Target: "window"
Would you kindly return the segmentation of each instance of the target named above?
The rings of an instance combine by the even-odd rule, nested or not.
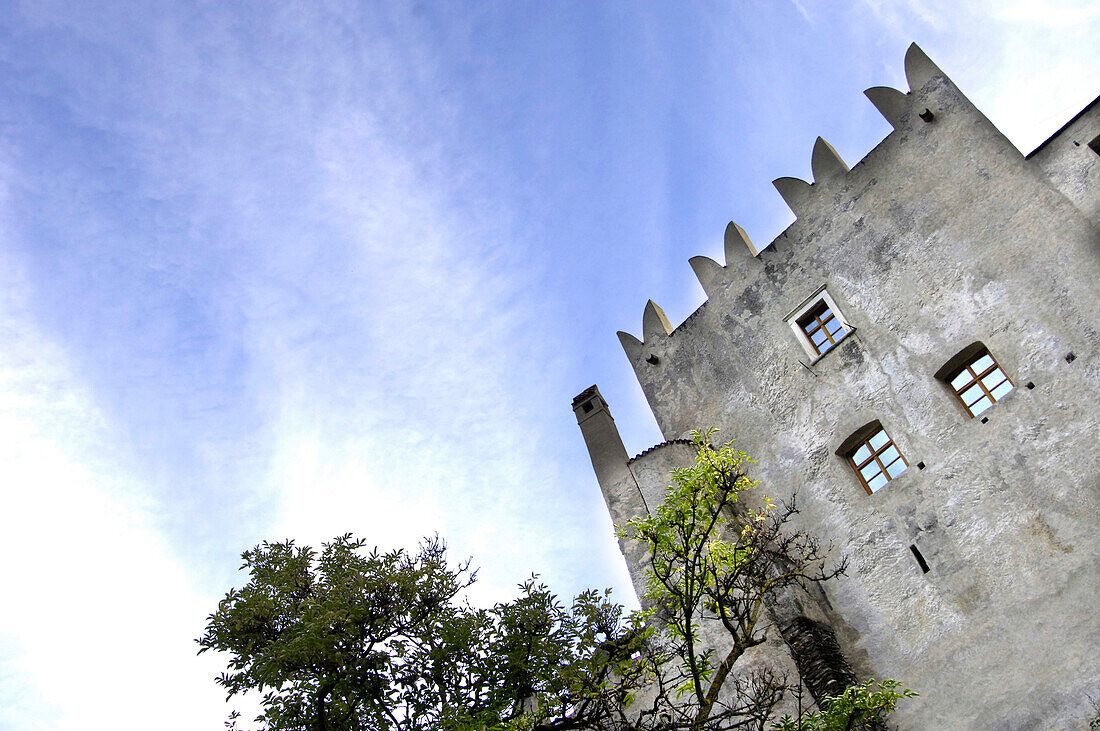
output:
[[[1100,136],[1098,136],[1088,143],[1089,148],[1094,152],[1100,156]]]
[[[789,314],[785,318],[809,356],[815,361],[821,358],[853,330],[840,312],[831,296],[822,286]]]
[[[870,494],[876,492],[907,469],[908,462],[878,421],[874,421],[853,433],[836,452],[845,457],[859,478],[861,483]]]
[[[1014,385],[990,352],[981,342],[970,345],[953,358],[937,373],[937,377],[946,383],[971,417],[976,417],[1013,390]]]
[[[830,307],[824,300],[820,300],[809,312],[796,322],[810,341],[816,354],[822,355],[830,349],[846,335],[847,331]]]

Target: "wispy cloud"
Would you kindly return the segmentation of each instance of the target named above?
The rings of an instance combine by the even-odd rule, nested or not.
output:
[[[1076,2],[1061,0],[1057,2],[1049,0],[1026,0],[1007,4],[994,3],[990,8],[998,19],[1013,23],[1028,24],[1033,27],[1044,26],[1062,30],[1080,28],[1096,22],[1100,14],[1100,10],[1095,3],[1080,0]]]
[[[0,350],[0,462],[3,466],[4,510],[0,511],[0,554],[4,555],[5,601],[0,604],[0,626],[5,627],[3,675],[0,679],[0,728],[87,729],[120,718],[163,718],[168,708],[181,727],[216,723],[222,698],[209,681],[215,666],[211,661],[195,661],[193,639],[201,630],[203,616],[213,599],[198,590],[179,556],[166,543],[160,529],[163,518],[146,497],[146,487],[127,478],[127,467],[108,437],[109,426],[90,391],[73,372],[70,355],[36,331],[33,315],[26,308],[27,285],[17,261],[0,255],[0,329],[5,347]]]
[[[485,188],[485,164],[454,144],[447,93],[407,16],[371,19],[392,24],[389,34],[329,43],[340,30],[320,11],[301,33],[265,39],[295,47],[281,59],[226,13],[173,18],[141,60],[143,72],[122,88],[80,66],[89,57],[125,76],[138,71],[115,40],[47,12],[28,20],[26,44],[48,37],[59,51],[50,68],[23,68],[24,77],[40,74],[40,103],[19,97],[20,136],[8,139],[6,270],[21,277],[3,286],[9,300],[3,458],[18,496],[6,512],[6,555],[24,555],[11,578],[34,593],[4,609],[4,627],[18,627],[11,669],[37,689],[43,700],[8,712],[14,726],[38,717],[49,727],[103,726],[117,715],[121,695],[108,684],[126,681],[127,714],[152,719],[184,697],[193,719],[172,718],[178,728],[209,724],[222,710],[210,663],[194,662],[192,641],[235,565],[232,555],[264,536],[317,542],[351,530],[383,545],[408,544],[441,530],[461,554],[501,555],[482,583],[480,600],[500,599],[531,569],[548,563],[562,537],[535,530],[537,520],[576,509],[550,500],[556,472],[543,466],[538,435],[527,430],[546,395],[529,387],[552,378],[556,361],[523,292],[538,276],[512,247],[511,215]],[[50,152],[45,141],[76,135],[68,150]],[[24,136],[34,123],[44,124],[43,141]],[[5,702],[22,685],[4,682]]]
[[[699,17],[654,6],[632,15],[585,6],[496,6],[475,10],[328,2],[250,8],[239,4],[100,4],[43,1],[14,7],[0,22],[0,183],[0,438],[0,459],[13,500],[0,518],[5,567],[26,596],[1,608],[0,707],[12,727],[109,726],[121,694],[108,684],[126,676],[130,709],[186,706],[179,728],[216,724],[223,710],[211,667],[190,656],[204,616],[236,576],[237,553],[264,538],[318,542],[350,530],[382,545],[408,545],[437,530],[485,567],[478,601],[501,599],[531,570],[543,571],[564,591],[592,583],[627,583],[567,400],[597,378],[636,443],[654,432],[612,331],[636,325],[644,299],[675,287],[678,307],[688,313],[700,296],[685,263],[684,245],[719,245],[725,219],[747,215],[780,226],[780,203],[765,181],[808,166],[810,145],[825,118],[860,142],[884,133],[857,84],[897,83],[905,44],[915,37],[1003,126],[1034,78],[1064,90],[1068,76],[1095,78],[1096,53],[1062,49],[1049,29],[1034,32],[1051,69],[1042,78],[1023,48],[1035,7],[875,2],[842,7],[801,1],[749,17],[738,9]],[[805,70],[832,65],[886,68],[888,78],[847,79],[841,91]],[[1040,125],[1031,113],[1012,139],[1028,139]],[[996,32],[970,38],[977,17],[990,19]],[[1076,16],[1092,28],[1096,17],[1078,3]],[[1069,97],[1052,90],[1049,104],[1065,106]],[[792,153],[792,130],[806,141]]]
[[[1097,95],[1096,79],[1100,77],[1100,46],[1092,41],[1100,27],[1100,9],[1086,0],[1024,0],[1008,3],[991,0],[926,0],[916,4],[863,0],[877,20],[899,40],[917,40],[931,56],[1024,153],[1029,152]]]

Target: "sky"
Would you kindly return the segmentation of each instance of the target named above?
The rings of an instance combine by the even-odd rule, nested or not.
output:
[[[721,262],[724,225],[733,218],[763,247],[794,220],[769,182],[784,175],[808,179],[813,140],[823,135],[852,166],[891,130],[860,92],[882,84],[906,91],[902,57],[914,39],[1023,153],[1031,150],[1100,93],[1100,6],[1086,0],[623,2],[167,2],[0,0],[0,525],[5,600],[0,603],[0,729],[220,728],[229,707],[214,681],[219,658],[195,654],[206,616],[231,586],[243,584],[239,553],[261,541],[288,538],[313,545],[348,531],[388,549],[437,533],[481,568],[474,601],[504,600],[534,571],[565,597],[588,587],[614,587],[621,602],[635,603],[569,402],[595,382],[609,403],[629,452],[638,453],[661,439],[614,332],[640,332],[643,306],[652,297],[677,325],[705,299],[686,259],[703,253]]]

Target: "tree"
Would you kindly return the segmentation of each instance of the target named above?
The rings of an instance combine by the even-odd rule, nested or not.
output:
[[[365,550],[365,542],[346,534],[325,545],[320,554],[289,541],[263,544],[243,553],[243,569],[250,572],[249,584],[229,592],[209,619],[198,651],[216,650],[228,653],[229,670],[217,678],[230,697],[248,691],[261,692],[263,712],[255,721],[271,731],[445,730],[532,728],[541,720],[552,723],[574,712],[595,723],[612,703],[601,700],[606,676],[630,678],[631,637],[642,637],[642,628],[603,592],[585,591],[566,609],[546,587],[533,578],[521,585],[519,598],[488,609],[472,608],[462,595],[477,577],[467,561],[453,568],[447,564],[445,544],[437,538],[425,540],[417,552]]]
[[[745,672],[736,668],[747,652],[767,640],[768,609],[785,591],[829,580],[844,571],[844,561],[831,566],[814,536],[790,529],[795,505],[779,505],[764,497],[749,503],[757,484],[743,470],[752,461],[729,444],[711,447],[712,431],[695,434],[696,464],[674,472],[661,507],[630,522],[619,535],[644,542],[650,559],[644,611],[627,614],[605,592],[585,591],[567,607],[535,577],[521,585],[518,598],[487,609],[470,607],[463,594],[477,577],[468,561],[450,568],[441,539],[427,539],[417,551],[364,552],[365,542],[346,535],[326,544],[320,554],[292,542],[266,543],[243,554],[250,581],[242,590],[231,590],[209,619],[199,649],[229,652],[229,670],[217,679],[231,696],[253,689],[262,693],[263,714],[256,721],[272,731],[406,731],[495,729],[501,731],[646,731],[764,729],[789,688],[787,679],[766,668]],[[877,693],[868,686],[856,686],[822,703],[822,713],[782,720],[776,728],[801,730],[861,728],[880,721],[907,692],[896,693],[897,684],[886,680]]]
[[[790,529],[790,521],[797,512],[795,505],[778,505],[764,496],[751,508],[749,498],[759,485],[744,470],[753,461],[730,442],[716,448],[710,445],[715,430],[694,433],[696,463],[673,473],[663,504],[649,515],[632,520],[619,534],[645,543],[651,561],[644,600],[661,619],[663,643],[650,643],[659,655],[651,663],[661,671],[653,673],[656,689],[640,717],[646,729],[708,729],[763,728],[787,689],[787,681],[766,667],[749,673],[735,673],[736,665],[750,649],[767,641],[768,607],[787,589],[831,580],[844,571],[845,561],[830,566],[817,540],[807,533]],[[716,640],[702,641],[705,633]]]
[[[822,710],[800,713],[797,719],[786,714],[773,728],[777,731],[842,731],[879,726],[901,699],[917,697],[916,693],[907,689],[899,691],[900,684],[896,681],[886,680],[877,684],[872,680],[850,686],[841,694],[830,697],[822,703]]]

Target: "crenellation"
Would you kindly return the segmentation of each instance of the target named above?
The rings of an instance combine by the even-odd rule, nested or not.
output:
[[[725,257],[727,266],[744,259],[743,252],[747,249],[753,258],[757,257],[760,253],[744,229],[734,222],[730,221],[725,231],[723,239]]]
[[[745,231],[738,225],[732,221],[728,224],[724,237],[725,267],[706,256],[697,256],[689,259],[689,263],[697,277],[708,299],[721,288],[743,284],[747,279],[756,275],[759,270],[759,265],[755,263],[759,253]]]
[[[643,342],[650,344],[672,335],[673,328],[663,310],[650,299],[646,305],[643,315],[642,329],[643,333]]]
[[[715,294],[720,286],[727,283],[725,272],[725,267],[706,256],[696,256],[689,259],[689,263],[708,299]]]
[[[906,94],[891,87],[878,86],[867,89],[863,92],[881,114],[894,129],[898,129],[904,125],[904,118],[909,110],[909,99]]]
[[[907,50],[904,60],[904,67],[906,78],[912,92],[922,92],[929,81],[936,77],[948,78],[931,60],[916,43],[912,43]]]
[[[843,177],[850,170],[834,147],[825,140],[819,136],[816,141],[812,152],[811,167],[814,178],[814,184],[817,185],[833,178]]]
[[[630,333],[623,331],[618,331],[617,335],[630,363],[637,368],[637,364],[643,357],[644,344]]]
[[[813,192],[811,184],[796,177],[781,177],[772,181],[773,185],[796,217],[801,218],[808,209]]]
[[[791,231],[809,214],[815,227],[832,225],[834,211],[822,211],[821,208],[839,207],[848,213],[866,190],[867,185],[873,186],[877,180],[872,177],[856,195],[850,195],[854,182],[847,178],[852,171],[832,145],[819,136],[813,148],[811,163],[814,179],[813,184],[794,177],[780,177],[772,182],[798,220],[763,250],[757,248],[743,228],[731,221],[724,236],[725,267],[704,256],[692,257],[689,262],[708,298],[718,289],[734,278],[731,264],[745,261],[744,252],[748,251],[752,258],[759,258],[764,251],[780,249],[784,243],[791,243]],[[884,87],[875,87],[865,92],[896,129],[906,125],[912,96]],[[921,91],[933,78],[939,76],[948,88],[954,88],[948,80],[914,43],[906,56],[907,75],[911,84],[919,81]],[[661,324],[651,330],[655,335],[663,331],[670,335],[675,329],[661,313],[657,320]],[[907,134],[896,140],[899,145],[909,142]],[[915,134],[922,139],[928,135],[921,129]],[[751,275],[752,271],[741,267],[739,272]],[[861,168],[867,158],[855,165]],[[816,232],[810,231],[811,240]]]

